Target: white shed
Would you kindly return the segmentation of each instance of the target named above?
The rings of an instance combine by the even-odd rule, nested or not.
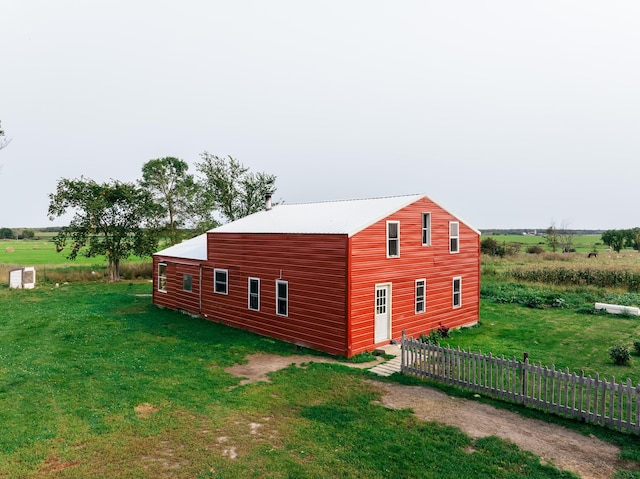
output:
[[[35,287],[36,277],[36,272],[35,267],[23,267],[25,268],[16,269],[9,271],[9,284],[10,288],[16,288],[31,289]]]

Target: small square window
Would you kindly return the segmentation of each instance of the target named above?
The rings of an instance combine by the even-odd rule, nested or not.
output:
[[[228,294],[228,271],[221,269],[214,269],[214,292],[220,294]]]
[[[183,277],[183,290],[186,291],[191,292],[192,290],[192,275],[190,274],[184,274]]]

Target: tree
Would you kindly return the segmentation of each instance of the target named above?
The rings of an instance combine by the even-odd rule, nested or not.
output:
[[[5,136],[5,132],[1,129],[1,122],[0,124],[0,150],[4,148],[10,143],[11,139],[7,139]]]
[[[640,227],[637,227],[630,229],[628,235],[628,240],[629,246],[638,251],[640,251]]]
[[[179,228],[184,226],[190,219],[197,186],[192,175],[188,174],[188,164],[182,160],[171,156],[147,161],[142,168],[143,177],[138,183],[144,188],[148,189],[157,203],[162,207],[166,216],[166,229],[172,244],[180,242],[180,233]]]
[[[76,212],[69,224],[54,237],[57,251],[62,252],[66,246],[67,241],[71,241],[71,250],[68,258],[73,260],[79,255],[90,257],[105,255],[108,260],[110,281],[118,281],[120,277],[119,269],[121,260],[126,260],[132,253],[141,256],[149,256],[155,252],[157,245],[156,219],[161,213],[161,209],[154,201],[149,192],[133,184],[115,181],[99,184],[92,180],[82,177],[76,180],[62,179],[58,182],[56,192],[49,195],[50,201],[48,212],[50,220],[65,214],[70,210]]]
[[[560,228],[557,231],[558,239],[564,253],[574,251],[573,243],[575,236],[575,232],[568,228],[569,224],[567,221],[563,221]]]
[[[558,236],[558,232],[555,225],[553,221],[546,231],[546,240],[548,245],[552,252],[556,252],[557,249],[560,243]]]
[[[14,235],[12,229],[4,227],[0,229],[0,239],[14,239]]]
[[[202,162],[195,165],[198,171],[202,176],[198,179],[201,186],[201,207],[198,213],[203,224],[215,225],[218,221],[213,215],[216,210],[224,221],[232,221],[264,209],[264,198],[267,193],[274,194],[276,176],[262,172],[254,173],[231,156],[223,158],[205,152],[201,154]]]
[[[612,248],[616,252],[620,252],[624,246],[627,236],[624,230],[617,230],[607,230],[602,233],[601,238],[604,244]]]
[[[22,238],[25,239],[34,239],[35,235],[35,234],[34,230],[30,229],[24,229],[22,232]]]

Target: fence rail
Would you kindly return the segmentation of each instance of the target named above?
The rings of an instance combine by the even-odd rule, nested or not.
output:
[[[401,369],[403,373],[482,393],[493,398],[516,402],[546,412],[634,433],[640,435],[640,384],[634,386],[629,378],[625,383],[616,383],[613,376],[610,381],[600,378],[598,374],[593,377],[569,372],[568,368],[563,371],[531,363],[526,359],[522,361],[467,351],[428,344],[416,339],[406,338],[403,332],[401,346]]]

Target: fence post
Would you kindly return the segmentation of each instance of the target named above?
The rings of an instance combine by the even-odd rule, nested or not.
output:
[[[405,330],[402,330],[401,343],[400,348],[401,346],[401,372],[404,373],[405,371],[405,353],[406,349],[405,344]]]
[[[528,385],[528,364],[529,354],[528,352],[524,352],[523,356],[521,380],[522,382],[521,387],[522,401],[523,405],[526,401]]]

